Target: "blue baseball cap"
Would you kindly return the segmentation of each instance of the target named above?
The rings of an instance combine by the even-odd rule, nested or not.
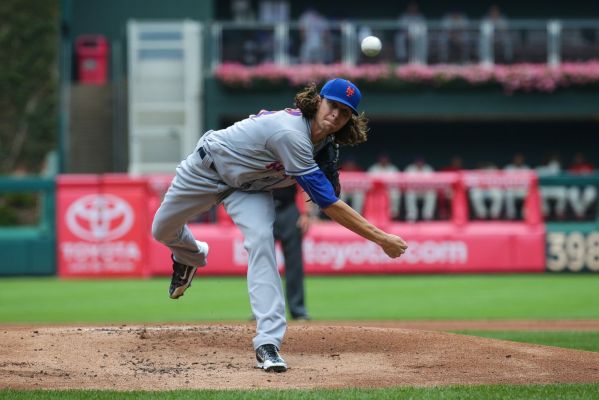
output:
[[[320,94],[324,98],[342,103],[352,109],[353,114],[358,115],[358,111],[357,109],[362,96],[360,91],[356,85],[346,79],[336,78],[328,81],[321,89]]]

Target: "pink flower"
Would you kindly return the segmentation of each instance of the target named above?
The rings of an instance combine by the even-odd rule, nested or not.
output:
[[[314,82],[323,82],[334,77],[343,77],[350,80],[381,84],[396,82],[427,86],[441,86],[460,81],[469,83],[474,86],[484,84],[498,84],[503,87],[506,93],[539,91],[540,92],[552,92],[562,87],[579,86],[599,83],[599,61],[590,61],[577,63],[565,63],[557,67],[551,67],[545,64],[531,64],[497,65],[488,68],[477,65],[403,65],[393,68],[388,64],[366,64],[355,66],[340,64],[325,65],[321,64],[303,64],[291,66],[281,66],[274,64],[265,64],[247,67],[240,64],[228,63],[222,64],[215,70],[215,77],[225,85],[250,87],[254,81],[259,80],[296,86],[305,85]]]

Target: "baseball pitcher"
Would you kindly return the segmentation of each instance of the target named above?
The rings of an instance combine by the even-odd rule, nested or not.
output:
[[[193,151],[176,169],[176,174],[153,221],[152,232],[154,238],[169,247],[172,253],[173,271],[169,294],[173,300],[182,296],[191,283],[197,268],[206,265],[210,245],[194,238],[186,224],[191,218],[222,202],[226,210],[244,236],[244,246],[249,255],[247,279],[251,308],[257,324],[253,345],[256,352],[257,366],[267,371],[283,372],[287,370],[287,364],[279,354],[286,328],[284,296],[276,262],[273,229],[275,211],[271,190],[291,185],[297,182],[328,217],[365,238],[379,245],[390,258],[400,257],[406,250],[407,246],[403,239],[378,229],[337,197],[340,189],[336,167],[337,145],[356,145],[367,139],[367,118],[357,110],[362,96],[357,86],[349,81],[338,78],[327,82],[319,93],[313,84],[296,94],[296,108],[277,111],[262,111],[224,129],[207,131],[201,138]]]

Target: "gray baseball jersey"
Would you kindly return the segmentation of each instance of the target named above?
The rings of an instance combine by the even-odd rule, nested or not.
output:
[[[294,184],[292,176],[300,176],[316,171],[318,167],[313,156],[315,149],[311,141],[309,123],[297,109],[287,109],[279,111],[262,111],[257,115],[253,115],[232,125],[225,129],[205,133],[203,144],[204,149],[212,158],[215,166],[224,182],[229,186],[246,191],[269,190]]]
[[[152,230],[154,238],[168,246],[177,262],[200,267],[206,265],[206,257],[200,250],[192,233],[186,223],[191,217],[207,210],[222,201],[228,213],[244,236],[244,246],[249,253],[247,281],[251,307],[257,323],[257,331],[253,341],[255,349],[264,344],[273,344],[280,348],[286,328],[284,297],[276,262],[273,231],[275,215],[274,204],[269,190],[294,184],[293,176],[299,176],[315,172],[318,168],[312,155],[326,143],[312,145],[309,123],[298,110],[288,109],[274,112],[265,111],[240,121],[225,129],[206,132],[199,141],[194,151],[178,166],[176,175],[154,219]],[[201,156],[200,146],[207,155]],[[209,167],[212,163],[216,170]]]

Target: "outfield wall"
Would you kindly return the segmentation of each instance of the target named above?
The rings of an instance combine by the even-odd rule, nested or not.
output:
[[[55,250],[56,246],[55,221],[55,182],[52,178],[24,177],[14,178],[0,177],[0,218],[3,222],[0,226],[0,276],[21,275],[53,275],[56,271],[56,263]],[[9,207],[17,208],[16,212],[25,212],[38,214],[36,220],[25,225],[13,226],[9,225],[6,217],[10,212]],[[34,203],[32,209],[26,209],[29,202]]]
[[[349,197],[358,193],[364,194],[362,213],[375,224],[406,239],[411,247],[400,259],[390,260],[374,245],[330,221],[316,222],[305,238],[304,253],[306,274],[434,273],[599,272],[599,217],[597,196],[599,185],[599,175],[577,176],[565,175],[541,179],[541,191],[534,174],[483,173],[466,171],[454,173],[438,173],[416,177],[403,174],[375,176],[358,173],[342,173],[344,192]],[[37,178],[3,178],[0,183],[4,203],[10,193],[31,192],[38,200],[39,222],[31,226],[5,226],[0,229],[0,275],[49,275],[57,273],[63,277],[91,277],[95,276],[134,277],[170,274],[169,249],[151,239],[150,230],[152,218],[173,176],[167,175],[136,177],[121,174],[103,175],[61,175],[56,180]],[[241,235],[221,206],[189,225],[197,237],[210,242],[211,249],[209,266],[198,273],[209,275],[245,275],[247,258]],[[410,190],[418,192],[435,191],[437,208],[434,220],[407,222],[403,206],[397,218],[392,215],[389,192],[398,190],[404,199]],[[487,193],[500,193],[502,204],[519,193],[523,194],[516,218],[506,220],[503,210],[500,219],[480,219],[473,210],[472,194],[474,189]],[[304,206],[305,202],[300,193],[297,204]],[[284,261],[277,246],[279,265]]]
[[[544,178],[543,185],[548,195],[559,195],[564,196],[572,209],[573,214],[571,219],[559,217],[546,223],[546,267],[548,271],[557,272],[599,272],[599,203],[597,199],[599,184],[599,175],[576,176],[560,176]]]
[[[402,236],[409,242],[410,248],[400,259],[390,259],[375,245],[330,221],[316,223],[305,237],[304,246],[305,269],[307,274],[468,273],[543,272],[545,268],[545,227],[541,220],[537,178],[532,173],[510,174],[440,173],[417,177],[403,174],[377,176],[355,173],[342,173],[342,184],[348,194],[365,193],[363,213],[369,220],[384,229]],[[170,274],[170,255],[167,248],[153,240],[149,234],[151,220],[172,177],[162,175],[134,178],[123,175],[83,176],[59,176],[58,183],[58,271],[60,276],[149,276]],[[197,237],[210,243],[209,267],[201,270],[199,274],[216,275],[245,275],[247,266],[247,256],[240,233],[220,206],[215,223],[191,223],[190,228]],[[470,221],[466,191],[472,187],[497,187],[507,190],[526,189],[525,218],[520,221]],[[405,191],[437,190],[450,196],[450,216],[447,220],[422,222],[393,221],[390,217],[388,193],[390,189]],[[283,261],[278,250],[280,265]]]

